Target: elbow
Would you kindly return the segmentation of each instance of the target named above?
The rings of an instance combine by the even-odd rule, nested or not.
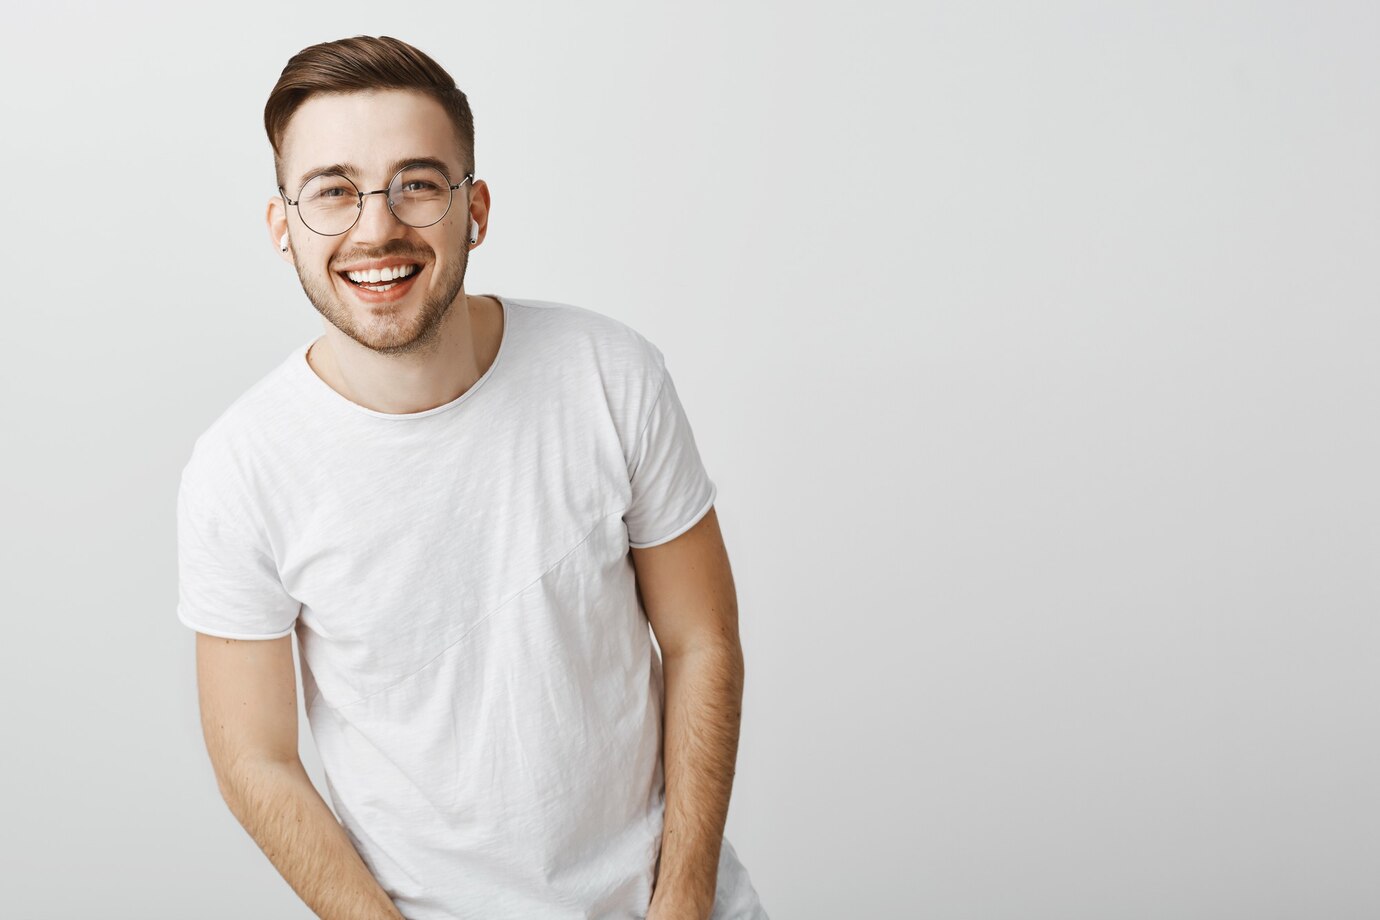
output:
[[[662,658],[668,660],[691,660],[714,661],[721,667],[742,673],[745,664],[741,643],[736,635],[707,634],[671,647],[662,646]]]
[[[278,758],[246,757],[213,761],[213,769],[219,793],[227,805],[237,814],[242,803],[259,797],[286,774],[300,772],[305,776],[305,769],[298,759],[287,760]]]
[[[745,677],[745,663],[741,644],[736,641],[719,641],[711,640],[687,644],[670,652],[663,651],[664,664],[670,673],[700,675],[700,679],[707,680],[712,684],[732,693],[736,698],[741,699]]]

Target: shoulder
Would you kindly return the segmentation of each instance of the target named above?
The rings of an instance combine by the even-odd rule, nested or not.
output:
[[[572,303],[526,298],[507,298],[510,305],[523,311],[526,325],[535,330],[560,338],[587,341],[605,350],[620,350],[647,352],[655,351],[655,346],[635,328],[611,315]]]
[[[512,306],[525,312],[523,318],[545,350],[571,358],[591,360],[598,364],[601,370],[619,377],[659,379],[664,363],[664,358],[659,348],[637,329],[614,317],[587,307],[568,303],[524,298],[508,300]]]
[[[560,394],[560,400],[580,401],[584,405],[597,402],[617,433],[627,460],[662,390],[666,375],[663,352],[639,331],[624,321],[589,308],[562,302],[515,298],[509,304],[521,312],[519,319],[531,348],[528,356],[548,391]]]

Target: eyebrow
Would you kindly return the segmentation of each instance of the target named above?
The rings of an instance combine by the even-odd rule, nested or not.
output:
[[[446,162],[434,157],[420,156],[400,159],[390,164],[387,170],[390,178],[405,167],[412,166],[429,166],[439,170],[451,182],[450,168]],[[347,163],[337,163],[326,166],[317,167],[309,170],[300,177],[298,183],[298,190],[314,177],[325,174],[338,174],[353,178],[359,171],[357,167]]]

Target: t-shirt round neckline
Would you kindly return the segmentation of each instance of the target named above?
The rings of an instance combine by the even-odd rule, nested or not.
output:
[[[493,376],[501,361],[511,339],[512,311],[507,299],[495,294],[486,294],[500,303],[502,309],[503,325],[498,349],[493,360],[483,374],[461,394],[453,400],[430,409],[411,413],[388,413],[371,409],[354,402],[337,391],[322,379],[311,366],[307,358],[307,352],[319,337],[314,337],[296,348],[293,353],[291,362],[299,379],[303,378],[307,387],[320,393],[331,402],[369,416],[391,420],[403,420],[418,419],[446,412],[466,401]]]

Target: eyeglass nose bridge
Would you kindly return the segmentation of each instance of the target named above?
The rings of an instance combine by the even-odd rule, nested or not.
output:
[[[357,212],[355,220],[351,225],[351,230],[357,224],[361,216],[366,197],[374,195],[386,195],[384,201],[389,212],[394,219],[406,226],[412,227],[396,213],[391,197],[387,197],[390,189],[388,188],[378,190],[358,193]]]

